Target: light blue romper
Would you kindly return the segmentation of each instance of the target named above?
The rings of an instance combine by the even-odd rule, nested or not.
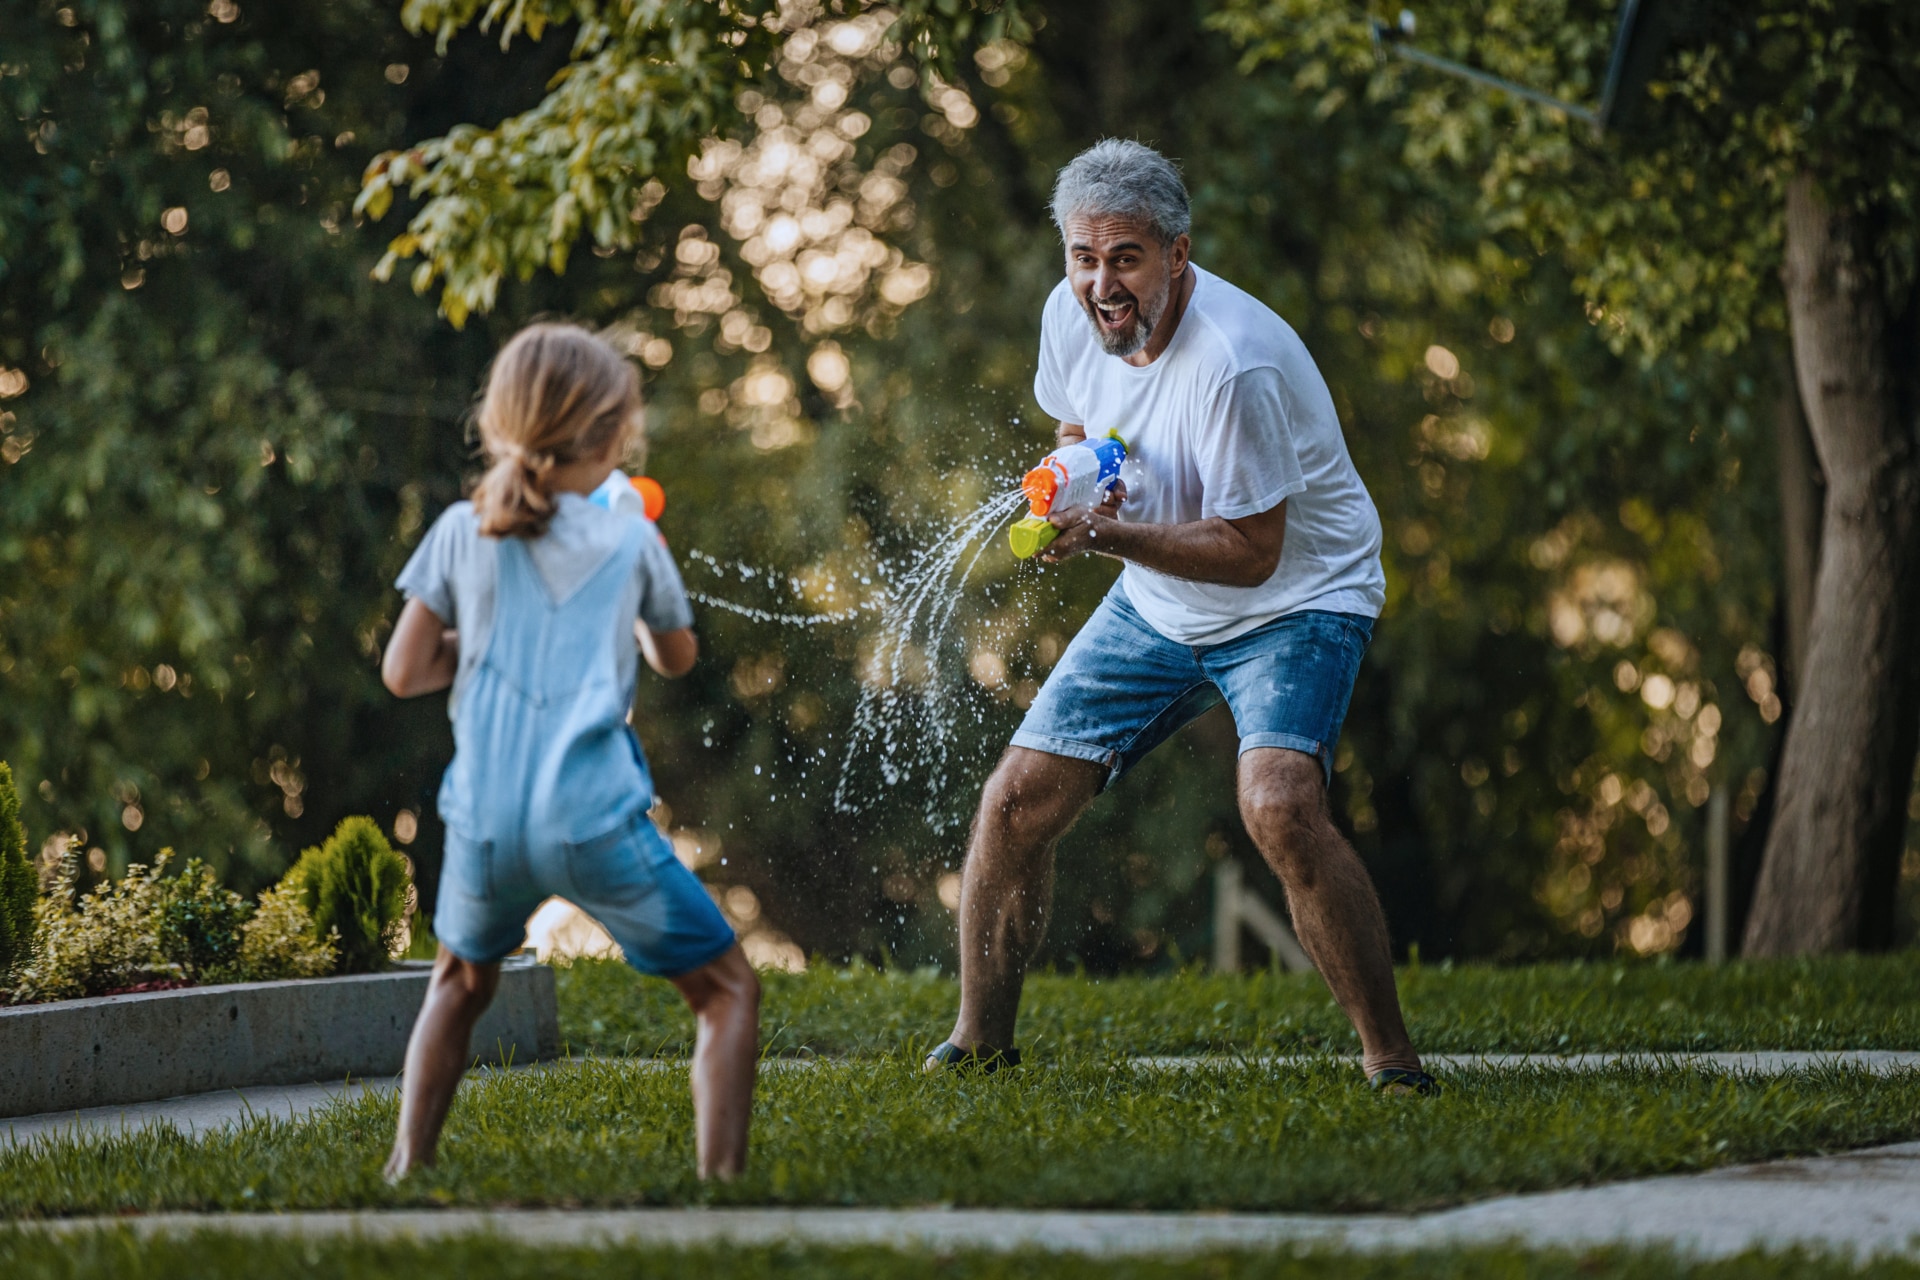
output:
[[[448,830],[434,929],[440,943],[475,964],[497,961],[523,944],[526,919],[547,896],[559,895],[598,919],[640,972],[672,977],[717,960],[734,942],[733,932],[696,877],[680,861],[647,815],[655,794],[639,741],[625,719],[635,691],[632,677],[623,679],[615,645],[634,642],[617,615],[631,610],[630,586],[653,525],[635,518],[608,559],[564,599],[553,600],[522,538],[499,538],[495,611],[485,650],[462,691],[454,724],[456,752],[440,787],[439,810]]]

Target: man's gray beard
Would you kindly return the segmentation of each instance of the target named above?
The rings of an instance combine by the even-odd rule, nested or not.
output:
[[[1135,297],[1135,317],[1133,323],[1119,334],[1111,334],[1101,322],[1090,296],[1083,300],[1083,306],[1094,329],[1100,345],[1107,355],[1125,358],[1137,353],[1144,348],[1156,326],[1163,307],[1150,312],[1144,300]]]

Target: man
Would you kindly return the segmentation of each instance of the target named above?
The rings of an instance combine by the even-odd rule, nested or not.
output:
[[[1189,261],[1189,198],[1175,166],[1141,143],[1107,139],[1077,157],[1057,178],[1052,212],[1066,245],[1066,277],[1046,302],[1035,394],[1065,443],[1114,431],[1128,444],[1130,488],[1101,506],[1053,513],[1059,533],[1041,557],[1054,563],[1091,550],[1124,560],[1123,574],[1059,661],[985,787],[966,858],[960,907],[961,1007],[952,1035],[926,1065],[990,1070],[1019,1061],[1013,1038],[1025,969],[1043,937],[1051,895],[1054,846],[1096,795],[1184,725],[1224,698],[1240,732],[1237,777],[1241,815],[1256,845],[1283,883],[1299,939],[1362,1038],[1364,1072],[1376,1089],[1427,1094],[1435,1087],[1410,1043],[1400,1011],[1383,915],[1363,864],[1332,824],[1327,799],[1331,762],[1359,664],[1384,598],[1379,518],[1347,452],[1331,396],[1297,334],[1265,305]]]

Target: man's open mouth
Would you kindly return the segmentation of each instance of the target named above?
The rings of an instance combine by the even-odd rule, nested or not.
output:
[[[1135,315],[1135,303],[1130,299],[1111,304],[1093,301],[1093,308],[1103,328],[1118,332],[1131,324]]]

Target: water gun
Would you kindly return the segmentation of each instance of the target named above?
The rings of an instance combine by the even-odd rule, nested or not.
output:
[[[616,469],[590,497],[590,501],[604,508],[617,511],[623,510],[632,511],[637,500],[641,512],[650,521],[657,523],[664,511],[665,503],[664,489],[657,480],[644,476],[631,477]]]
[[[1127,446],[1116,433],[1110,431],[1104,437],[1078,442],[1058,449],[1025,475],[1021,486],[1030,506],[1030,515],[1015,522],[1008,531],[1011,547],[1017,558],[1028,559],[1051,543],[1059,532],[1047,518],[1054,511],[1082,505],[1096,505],[1105,499],[1119,478],[1121,467],[1128,454]]]

